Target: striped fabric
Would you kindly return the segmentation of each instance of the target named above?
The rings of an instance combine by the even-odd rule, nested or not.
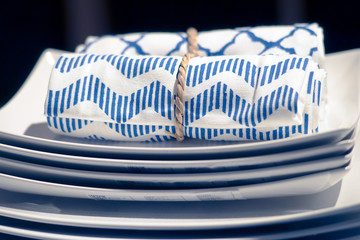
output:
[[[194,58],[189,62],[186,78],[184,125],[186,137],[202,139],[229,140],[274,140],[304,134],[310,134],[318,131],[319,112],[324,85],[325,73],[312,58],[293,55],[247,55],[243,56],[219,56]],[[144,141],[164,141],[172,138],[167,132],[175,133],[174,120],[174,85],[181,57],[171,56],[134,56],[88,53],[90,54],[65,54],[59,58],[51,74],[45,109],[49,127],[55,132],[72,136],[94,139]]]

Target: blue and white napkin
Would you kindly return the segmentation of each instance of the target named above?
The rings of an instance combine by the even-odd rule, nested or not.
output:
[[[205,56],[240,55],[250,55],[254,54],[258,55],[273,54],[295,54],[301,56],[310,56],[323,67],[324,56],[323,33],[323,29],[316,23],[310,24],[299,24],[288,26],[265,26],[205,31],[198,32],[198,40],[200,55]],[[169,33],[136,33],[113,35],[107,35],[99,37],[90,36],[86,40],[84,44],[77,47],[76,52],[81,53],[129,55],[149,55],[172,56],[183,56],[187,51],[187,38],[185,32]]]
[[[225,56],[199,57],[191,59],[186,74],[184,127],[186,137],[201,139],[228,140],[271,140],[318,132],[319,112],[326,74],[312,57],[293,55],[242,55],[240,56]],[[55,132],[76,137],[114,140],[147,141],[164,141],[172,138],[167,132],[175,133],[174,120],[174,87],[181,56],[150,56],[85,53],[63,54],[55,65],[50,78],[48,95],[46,100],[45,109],[49,127]],[[95,42],[87,47],[88,51]]]

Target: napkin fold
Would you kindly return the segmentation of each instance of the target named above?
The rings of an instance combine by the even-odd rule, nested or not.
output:
[[[186,74],[184,125],[186,137],[201,139],[228,140],[271,140],[312,133],[318,131],[320,105],[326,74],[312,58],[294,55],[243,55],[239,56],[227,56],[197,57],[190,60]],[[164,141],[172,138],[167,132],[175,133],[174,118],[174,88],[181,57],[173,56],[131,56],[111,54],[78,54],[63,54],[55,65],[50,77],[48,94],[45,105],[45,113],[50,129],[58,133],[78,137],[113,140],[140,141]]]
[[[316,23],[310,24],[297,24],[289,26],[268,26],[248,27],[207,31],[199,31],[197,37],[200,55],[205,56],[238,55],[243,55],[254,54],[258,55],[271,54],[295,54],[301,56],[310,56],[323,68],[324,60],[323,29]],[[135,33],[112,35],[108,35],[97,37],[92,35],[86,39],[85,44],[79,45],[75,51],[79,53],[137,55],[183,56],[187,51],[187,38],[186,33],[182,32],[170,33],[144,33]]]

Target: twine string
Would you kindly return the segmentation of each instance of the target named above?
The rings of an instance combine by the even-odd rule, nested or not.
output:
[[[178,141],[183,141],[185,137],[184,134],[183,115],[184,117],[185,86],[185,82],[186,72],[189,62],[191,58],[199,56],[199,50],[197,42],[197,30],[194,28],[190,28],[187,30],[188,48],[188,52],[183,57],[179,66],[176,82],[175,93],[175,134],[167,132],[172,136]]]

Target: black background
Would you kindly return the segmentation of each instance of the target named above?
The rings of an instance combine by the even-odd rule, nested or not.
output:
[[[298,22],[317,22],[324,28],[325,44],[326,53],[336,52],[360,47],[360,4],[358,0],[327,1],[317,0],[289,0],[233,1],[229,0],[211,1],[126,1],[104,0],[58,0],[6,1],[0,0],[0,55],[0,106],[6,103],[19,88],[30,72],[43,50],[47,48],[56,48],[73,52],[76,46],[84,41],[86,36],[144,31],[184,31],[190,26],[196,27],[199,31],[223,28],[264,25],[283,24],[292,24]]]

